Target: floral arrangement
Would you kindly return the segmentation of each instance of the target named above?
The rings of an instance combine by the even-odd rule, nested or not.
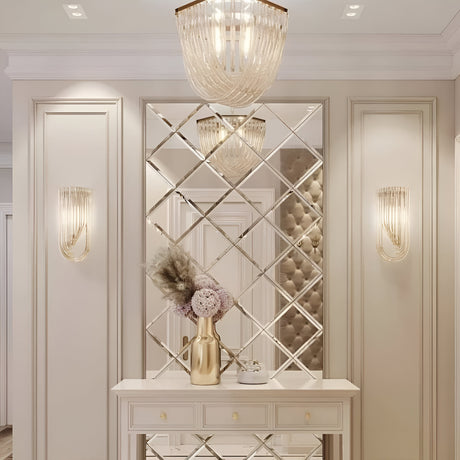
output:
[[[199,317],[212,317],[214,322],[220,320],[233,305],[233,300],[230,294],[207,275],[203,274],[197,275],[190,256],[178,246],[174,246],[159,252],[147,269],[147,273],[154,283],[165,293],[165,297],[175,303],[174,312],[182,316],[195,320]]]

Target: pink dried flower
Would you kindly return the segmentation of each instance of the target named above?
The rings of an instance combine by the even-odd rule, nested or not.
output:
[[[195,277],[193,282],[196,290],[207,288],[205,289],[211,289],[216,290],[217,286],[215,282],[207,275],[203,274],[202,274]]]
[[[229,293],[226,289],[219,287],[216,291],[219,297],[221,304],[220,309],[225,313],[230,310],[233,306],[233,299]]]
[[[226,313],[221,310],[217,310],[219,311],[213,316],[213,321],[216,322],[220,320],[224,317],[225,314]]]
[[[175,305],[173,308],[174,313],[184,317],[189,317],[190,313],[192,313],[192,309],[191,300],[190,302],[180,305]]]
[[[193,296],[191,302],[194,313],[199,317],[211,317],[215,315],[219,310],[221,303],[220,299],[218,295],[215,290],[204,288],[196,291]]]

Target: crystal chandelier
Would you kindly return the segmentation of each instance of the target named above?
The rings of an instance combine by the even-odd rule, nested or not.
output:
[[[186,71],[192,86],[199,96],[209,102],[214,102],[233,107],[245,107],[257,100],[272,84],[276,77],[282,56],[287,30],[288,18],[287,9],[265,0],[197,0],[176,9],[177,25],[181,43]]]
[[[247,116],[241,115],[222,115],[223,123],[216,118],[212,117],[197,120],[197,126],[202,152],[206,155],[212,151],[217,145],[223,141],[222,145],[210,158],[210,163],[214,166],[217,171],[229,180],[234,183],[238,182],[243,176],[260,162],[258,155],[254,152],[261,153],[265,137],[265,120],[255,118],[245,121]],[[229,126],[224,126],[224,123]]]
[[[377,250],[379,254],[384,260],[391,261],[401,261],[407,256],[409,249],[409,189],[405,187],[385,187],[378,190],[378,207],[379,219],[377,233]]]

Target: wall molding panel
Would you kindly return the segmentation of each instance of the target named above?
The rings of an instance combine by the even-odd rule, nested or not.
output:
[[[457,281],[455,284],[455,383],[456,381],[455,390],[455,459],[460,460],[460,372],[460,285]],[[458,273],[460,273],[460,241],[459,237],[460,233],[460,134],[455,137],[455,265],[456,281],[458,278]]]
[[[431,98],[369,99],[351,98],[349,102],[349,299],[351,308],[349,376],[361,389],[361,396],[354,404],[354,459],[387,458],[394,460],[435,460],[436,456],[436,245],[437,214],[436,209],[436,100]],[[408,186],[410,190],[410,248],[408,257],[399,263],[386,262],[379,258],[376,248],[377,189],[382,186]]]
[[[121,99],[87,100],[47,99],[33,101],[32,128],[31,174],[34,179],[34,186],[31,191],[30,209],[34,216],[33,246],[32,250],[34,290],[32,303],[34,339],[34,383],[33,387],[34,411],[34,430],[33,460],[82,460],[95,458],[109,460],[117,458],[117,402],[110,389],[121,377],[121,176],[122,172],[121,151]],[[58,243],[58,188],[67,185],[83,186],[93,190],[92,223],[90,230],[91,247],[88,255],[82,262],[76,263],[67,260],[60,253]]]
[[[9,289],[8,257],[10,258],[8,244],[8,233],[7,220],[12,218],[12,203],[0,203],[0,426],[6,425],[11,423],[11,416],[9,409],[9,392],[11,392],[8,383],[11,377],[9,370],[9,356],[10,352],[9,347],[11,340],[10,334],[11,330],[8,326],[11,321],[9,307],[9,299],[12,294]]]

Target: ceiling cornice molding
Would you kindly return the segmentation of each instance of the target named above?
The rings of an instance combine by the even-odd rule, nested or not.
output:
[[[0,34],[0,48],[10,54],[35,52],[41,54],[72,53],[99,54],[103,52],[107,54],[142,54],[149,53],[155,55],[182,55],[179,40],[176,34]],[[292,55],[329,51],[375,51],[380,52],[384,51],[415,52],[424,53],[433,52],[444,53],[449,52],[448,39],[441,35],[417,35],[353,34],[288,34],[285,50],[285,54]],[[449,38],[454,37],[451,31]]]
[[[185,80],[186,76],[181,56],[121,55],[84,55],[80,54],[70,55],[15,54],[9,56],[9,64],[5,72],[14,80]],[[334,55],[324,55],[284,56],[278,75],[278,80],[297,80],[328,79],[332,80],[353,79],[402,79],[425,80],[430,79],[449,80],[453,79],[453,55],[429,56],[422,56],[400,54],[394,55],[370,53],[346,54],[341,53]]]
[[[437,79],[451,80],[459,75],[460,31],[460,15],[457,15],[440,35],[320,34],[289,34],[278,78],[282,80],[321,79]],[[180,45],[176,34],[90,34],[86,35],[66,34],[0,34],[0,48],[9,54],[9,63],[6,73],[13,79],[21,80],[64,79],[129,80],[164,79],[182,80],[186,78],[182,61]]]
[[[176,34],[4,34],[0,34],[0,49],[6,50],[8,54],[21,53],[31,53],[35,52],[40,54],[71,53],[78,53],[95,54],[103,52],[117,54],[127,53],[132,54],[149,52],[158,55],[181,54],[180,44]]]
[[[446,44],[447,48],[451,50],[454,54],[460,51],[460,10],[447,26],[444,30],[441,35],[442,38]]]

